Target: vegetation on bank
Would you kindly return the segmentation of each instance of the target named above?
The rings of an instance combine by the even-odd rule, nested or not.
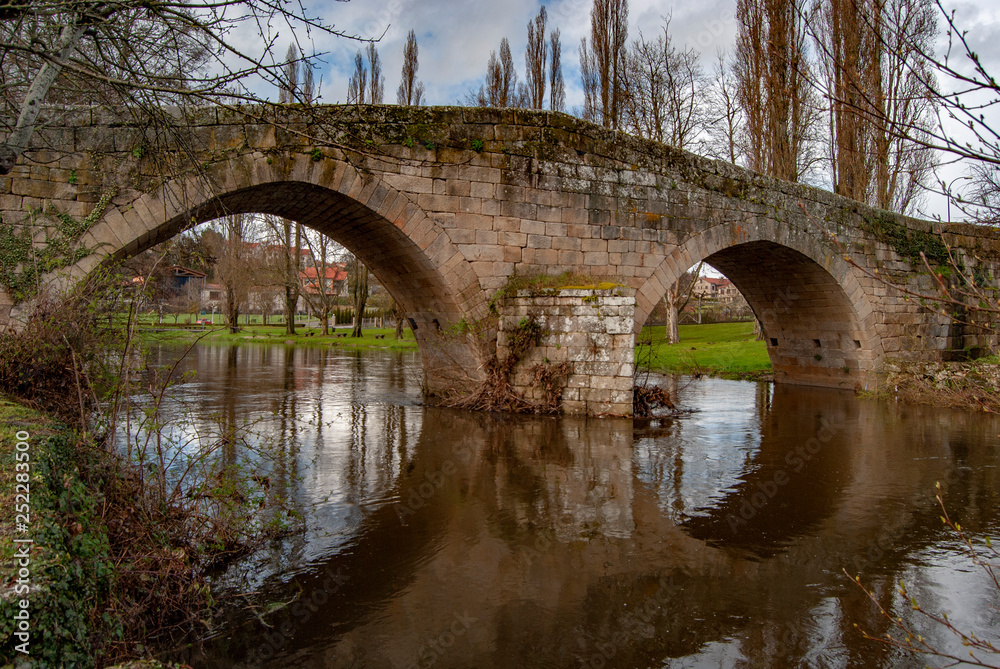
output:
[[[913,404],[924,404],[977,412],[1000,413],[1000,366],[995,355],[975,360],[960,362],[934,363],[909,363],[895,362],[886,366],[884,384],[874,395],[887,399]]]
[[[301,525],[297,515],[251,461],[262,451],[248,441],[247,427],[221,423],[217,435],[201,440],[193,450],[173,442],[158,406],[171,382],[169,373],[143,369],[128,327],[109,326],[123,307],[116,283],[94,281],[62,301],[41,303],[22,331],[0,333],[0,392],[7,398],[0,403],[0,482],[4,505],[0,528],[4,574],[0,599],[0,667],[24,658],[15,648],[22,640],[13,634],[22,600],[28,602],[31,661],[37,667],[103,667],[122,660],[146,656],[193,633],[202,635],[211,623],[214,601],[208,577],[232,560]],[[16,522],[27,524],[33,544],[30,559],[31,586],[27,593],[14,591],[11,576],[13,538],[24,536]],[[30,461],[27,481],[17,481],[17,442],[29,433]],[[10,481],[29,486],[28,523],[9,513],[22,513]],[[118,420],[131,415],[131,437],[121,437]]]
[[[636,356],[637,368],[666,373],[701,374],[744,379],[768,378],[771,371],[771,365],[764,341],[753,340],[753,322],[732,322],[679,326],[680,342],[672,345],[666,343],[665,326],[644,326],[637,343]]]
[[[129,504],[128,496],[140,491],[117,478],[122,473],[114,459],[83,437],[76,429],[0,396],[0,482],[3,502],[0,523],[3,588],[0,592],[0,665],[28,658],[19,649],[28,651],[34,667],[101,666],[117,657],[144,653],[147,638],[155,637],[158,630],[148,624],[151,617],[167,625],[183,620],[185,607],[170,606],[169,596],[189,598],[188,587],[178,588],[185,578],[169,576],[188,568],[173,553],[179,549],[166,527],[158,527],[142,514],[129,518],[138,504]],[[30,460],[28,509],[26,528],[18,528],[15,515],[15,487],[15,444],[28,443]],[[13,540],[31,538],[27,572],[14,572],[16,553],[21,545]],[[17,618],[23,600],[29,604],[25,626]],[[164,560],[175,563],[165,569]]]

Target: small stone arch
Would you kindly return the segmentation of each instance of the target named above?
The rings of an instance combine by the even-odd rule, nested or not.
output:
[[[651,311],[669,286],[687,270],[701,261],[708,262],[729,278],[745,297],[762,325],[776,380],[802,384],[852,388],[864,384],[883,357],[881,339],[876,330],[876,314],[853,267],[825,246],[816,236],[798,233],[771,221],[753,226],[730,224],[718,225],[688,239],[663,260],[637,292],[636,333],[640,329]]]

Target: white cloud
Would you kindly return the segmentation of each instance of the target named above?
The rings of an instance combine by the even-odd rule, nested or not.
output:
[[[415,0],[355,0],[349,3],[329,3],[323,13],[327,21],[350,33],[365,36],[383,36],[378,45],[386,77],[386,102],[394,102],[402,60],[403,45],[409,29],[415,30],[420,50],[420,77],[425,83],[429,104],[452,104],[481,82],[491,50],[497,50],[502,38],[507,37],[522,77],[527,24],[535,16],[543,3],[547,8],[549,29],[561,29],[562,59],[567,87],[567,100],[570,107],[583,103],[579,82],[578,47],[581,38],[589,35],[591,0],[505,0],[501,2],[484,2],[480,0],[452,0],[432,3]],[[677,43],[697,48],[713,59],[717,48],[726,48],[735,36],[734,9],[736,0],[710,0],[704,3],[678,3],[674,6],[653,0],[634,0],[630,4],[630,38],[638,37],[640,30],[649,37],[661,30],[664,16],[672,16],[671,31]],[[344,101],[354,53],[363,45],[344,40],[333,40],[314,36],[318,50],[331,52],[325,57],[324,82],[324,100],[328,102]]]

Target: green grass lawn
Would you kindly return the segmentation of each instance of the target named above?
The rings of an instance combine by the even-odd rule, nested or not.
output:
[[[719,323],[680,326],[681,343],[672,346],[664,343],[665,326],[646,327],[642,331],[636,353],[637,366],[641,369],[648,364],[656,371],[680,373],[705,373],[725,376],[744,377],[769,373],[771,367],[764,342],[752,340],[753,323]],[[225,327],[217,325],[187,328],[147,328],[140,330],[140,336],[146,342],[189,341],[202,335],[202,343],[264,343],[353,348],[376,348],[400,350],[417,350],[417,345],[411,330],[404,329],[402,340],[394,339],[394,328],[364,329],[362,338],[340,337],[335,335],[350,333],[346,327],[331,331],[331,335],[323,337],[319,329],[299,326],[295,336],[286,335],[283,326],[244,325],[238,334],[229,334]],[[652,345],[641,344],[651,341]]]
[[[640,335],[636,353],[637,365],[640,369],[648,364],[653,370],[677,373],[706,373],[727,376],[745,377],[759,375],[770,372],[771,366],[764,341],[753,341],[753,322],[747,322],[694,325],[683,325],[679,327],[680,343],[673,345],[665,344],[665,326],[644,327]]]
[[[402,340],[395,340],[395,328],[369,328],[363,330],[363,338],[336,335],[350,335],[350,328],[331,329],[331,334],[323,337],[319,328],[308,328],[298,325],[295,335],[286,335],[284,325],[275,326],[243,325],[237,334],[230,334],[227,328],[220,326],[211,326],[188,329],[184,328],[140,329],[140,338],[146,342],[166,342],[171,341],[186,342],[201,336],[201,343],[264,343],[353,348],[411,349],[416,350],[417,345],[411,330],[404,328]]]

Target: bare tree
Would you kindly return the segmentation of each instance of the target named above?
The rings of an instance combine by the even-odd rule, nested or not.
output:
[[[331,238],[319,232],[303,235],[311,261],[311,269],[315,271],[315,277],[307,276],[302,286],[301,295],[309,305],[311,310],[320,320],[323,335],[329,335],[329,321],[337,302],[336,276],[341,266],[336,259],[344,252],[343,248]]]
[[[705,89],[707,85],[705,76],[698,62],[698,53],[692,49],[679,50],[671,44],[668,18],[664,24],[662,34],[650,42],[642,36],[633,42],[626,55],[623,126],[635,134],[682,148],[689,147],[706,126],[708,121]]]
[[[0,70],[0,100],[2,104],[0,127],[7,133],[0,145],[0,173],[8,173],[26,150],[42,118],[40,114],[45,102],[105,104],[120,110],[123,116],[162,119],[164,104],[233,104],[239,102],[267,103],[256,92],[260,79],[275,84],[285,81],[285,63],[274,53],[278,27],[345,36],[342,32],[306,14],[301,6],[255,0],[192,0],[181,3],[126,0],[115,2],[81,2],[74,0],[55,0],[42,3],[4,3],[4,20],[0,21],[0,50],[4,55]],[[238,42],[230,36],[244,33],[247,26],[257,33],[258,39]]]
[[[420,106],[423,101],[424,87],[423,83],[417,80],[416,75],[419,66],[418,61],[418,47],[414,30],[410,29],[404,49],[404,59],[401,76],[401,81],[397,91],[397,104],[402,105]]]
[[[467,97],[468,103],[479,107],[521,107],[521,97],[518,93],[517,74],[512,58],[508,40],[505,36],[501,41],[498,57],[496,50],[491,52],[487,67],[487,73],[485,83],[476,91],[471,92]]]
[[[224,311],[230,333],[235,334],[239,329],[239,315],[246,306],[250,289],[255,282],[246,242],[246,238],[250,230],[250,221],[248,216],[244,214],[225,216],[221,223],[223,246],[214,252],[218,259],[216,267],[216,277],[224,287],[225,299]]]
[[[931,172],[931,153],[924,148],[932,119],[931,99],[925,87],[933,81],[928,63],[916,55],[930,54],[937,29],[933,5],[927,0],[818,0],[810,24],[817,47],[822,75],[817,82],[828,102],[830,144],[828,153],[835,192],[886,209],[909,213],[917,202]]]
[[[527,47],[525,55],[526,67],[525,74],[527,95],[526,106],[533,109],[543,109],[547,76],[548,47],[545,38],[547,16],[546,9],[542,5],[538,14],[527,26]]]
[[[369,294],[369,272],[367,268],[357,257],[352,255],[348,263],[348,274],[349,288],[353,303],[355,316],[351,337],[362,337],[362,323]]]
[[[357,51],[354,60],[355,69],[349,81],[347,99],[348,103],[361,104],[365,104],[368,100],[368,72],[362,52]]]
[[[300,292],[299,274],[301,269],[302,226],[288,219],[282,218],[284,253],[284,274],[283,278],[286,334],[295,335],[295,320]]]
[[[581,71],[585,96],[584,117],[589,120],[600,121],[606,128],[620,128],[624,95],[624,68],[628,26],[628,0],[595,0],[591,12],[591,36],[589,45],[584,37],[581,42],[580,51]]]
[[[686,272],[668,288],[664,299],[666,310],[666,328],[665,337],[668,344],[675,344],[679,342],[679,315],[689,302],[696,284],[700,276],[703,263],[699,263],[695,270]]]
[[[743,130],[743,114],[737,98],[736,84],[724,53],[719,51],[714,69],[714,74],[708,94],[709,120],[707,126],[707,140],[702,144],[705,154],[736,164],[741,160],[742,156],[738,139]]]
[[[380,58],[374,41],[366,47],[368,65],[369,85],[368,102],[372,104],[382,104],[384,97],[384,77]]]
[[[800,4],[803,0],[737,0],[738,30],[733,71],[736,81],[736,95],[744,116],[743,151],[750,169],[791,181],[798,181],[814,162],[811,144],[817,117],[812,90],[807,77],[808,67],[805,42],[806,32]]]
[[[295,93],[299,87],[299,53],[297,47],[293,44],[289,44],[285,58],[286,62],[284,68],[284,80],[279,88],[279,101],[282,103],[292,103],[295,99]]]
[[[565,86],[561,63],[561,34],[558,28],[550,34],[550,49],[551,57],[549,74],[550,92],[550,109],[553,111],[563,111],[565,108]]]

